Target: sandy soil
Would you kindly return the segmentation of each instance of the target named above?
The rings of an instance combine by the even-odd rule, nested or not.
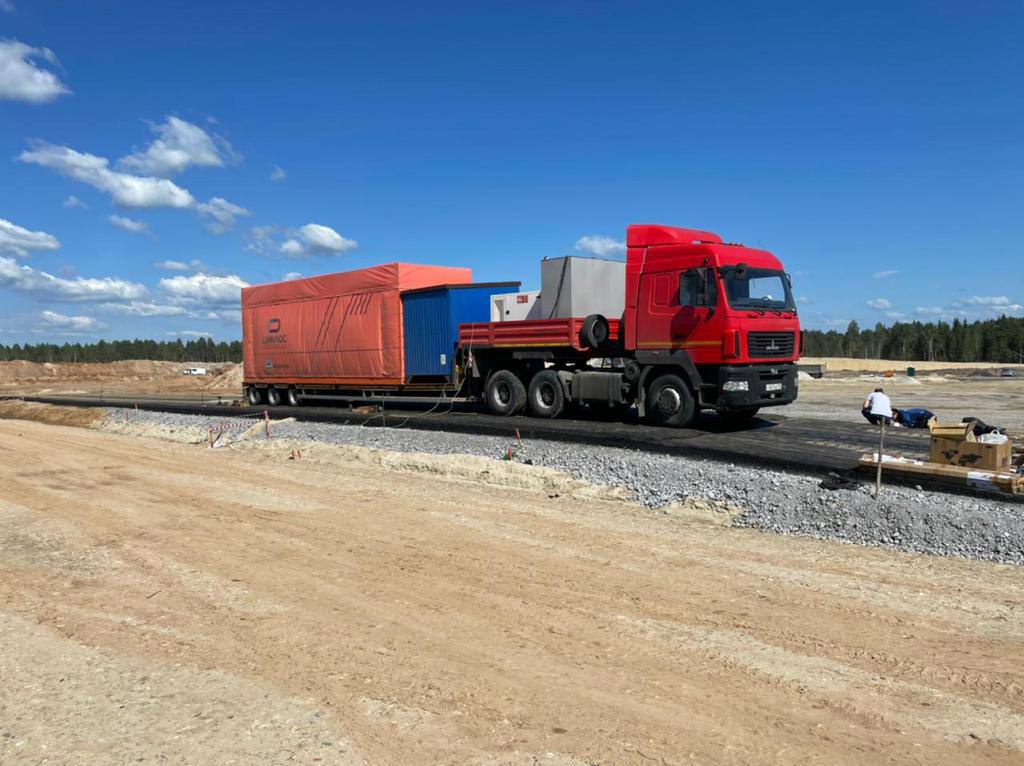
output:
[[[733,529],[682,508],[662,513],[549,479],[513,487],[496,461],[490,473],[366,460],[324,445],[290,461],[288,447],[221,449],[6,419],[0,425],[0,722],[0,762],[120,764],[131,762],[209,763],[472,764],[878,763],[1019,764],[1024,755],[1024,573],[1018,568],[900,554]]]
[[[958,370],[962,371],[981,370],[992,371],[1009,367],[1024,372],[1024,364],[968,363],[939,362],[906,361],[827,357],[823,358],[805,357],[800,360],[800,364],[826,364],[829,371],[834,372],[885,372],[890,370],[896,372],[905,372],[908,367],[914,367],[919,371]]]
[[[888,379],[878,375],[848,375],[841,377],[801,380],[798,398],[795,403],[769,412],[795,417],[804,416],[866,423],[860,413],[865,397],[877,386],[883,387],[896,407],[923,407],[936,413],[941,421],[956,422],[967,416],[977,417],[990,424],[1002,426],[1024,439],[1024,378],[972,377],[959,378],[943,375],[925,375],[910,380],[904,375]]]
[[[126,361],[107,364],[52,364],[14,361],[0,363],[0,394],[95,393],[125,394],[130,393],[241,396],[242,368],[237,364],[196,364],[149,361]],[[183,374],[184,368],[203,365],[209,373],[204,376],[187,376]]]

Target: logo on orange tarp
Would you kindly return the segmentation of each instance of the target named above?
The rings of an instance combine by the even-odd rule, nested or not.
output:
[[[268,332],[263,338],[263,344],[282,344],[287,343],[287,335],[280,332],[281,330],[281,321],[277,318],[273,318],[268,321]]]

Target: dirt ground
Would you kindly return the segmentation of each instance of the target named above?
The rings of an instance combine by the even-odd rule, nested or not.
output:
[[[0,362],[0,396],[16,394],[82,393],[137,394],[177,394],[193,396],[241,396],[242,369],[240,364],[204,364],[146,361],[115,362],[107,364],[80,363],[76,364],[53,364],[22,361]],[[204,376],[188,376],[183,374],[184,368],[203,365],[209,373]]]
[[[972,376],[958,377],[941,374],[929,374],[911,378],[900,376],[888,379],[880,375],[841,373],[821,379],[801,379],[797,402],[777,410],[778,414],[864,422],[860,411],[867,394],[878,386],[883,387],[895,407],[923,407],[932,411],[944,422],[958,422],[964,417],[971,416],[1010,430],[1024,438],[1024,377],[1008,378]]]
[[[0,763],[124,763],[537,764],[818,763],[1020,764],[1024,754],[1024,572],[1014,567],[901,554],[734,529],[700,510],[655,511],[569,483],[517,481],[530,468],[493,462],[451,473],[438,463],[353,461],[350,453],[323,445],[291,461],[289,445],[219,450],[78,428],[4,419],[0,431]]]

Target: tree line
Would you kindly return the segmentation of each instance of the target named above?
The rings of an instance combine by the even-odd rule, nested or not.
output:
[[[201,338],[184,341],[179,338],[172,341],[137,340],[101,341],[93,343],[67,343],[60,345],[45,343],[7,346],[0,344],[0,361],[23,360],[44,363],[72,363],[77,362],[100,363],[130,360],[146,360],[180,362],[202,362],[207,363],[240,362],[242,358],[242,341],[216,342],[208,338]]]
[[[887,327],[878,322],[873,329],[861,330],[856,321],[850,322],[845,332],[806,330],[804,338],[804,356],[810,356],[869,358],[911,361],[985,362],[1000,363],[1024,363],[1024,318],[1002,317],[995,319],[966,322],[955,318],[952,323],[899,322]]]

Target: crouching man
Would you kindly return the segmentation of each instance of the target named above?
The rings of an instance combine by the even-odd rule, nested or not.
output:
[[[891,401],[882,388],[876,388],[873,392],[868,395],[864,403],[862,411],[863,416],[873,425],[877,425],[883,422],[887,425],[891,424],[893,415]]]
[[[936,418],[935,414],[924,408],[911,408],[901,409],[893,408],[893,421],[898,424],[908,428],[918,428],[920,429],[929,428],[931,424]]]

